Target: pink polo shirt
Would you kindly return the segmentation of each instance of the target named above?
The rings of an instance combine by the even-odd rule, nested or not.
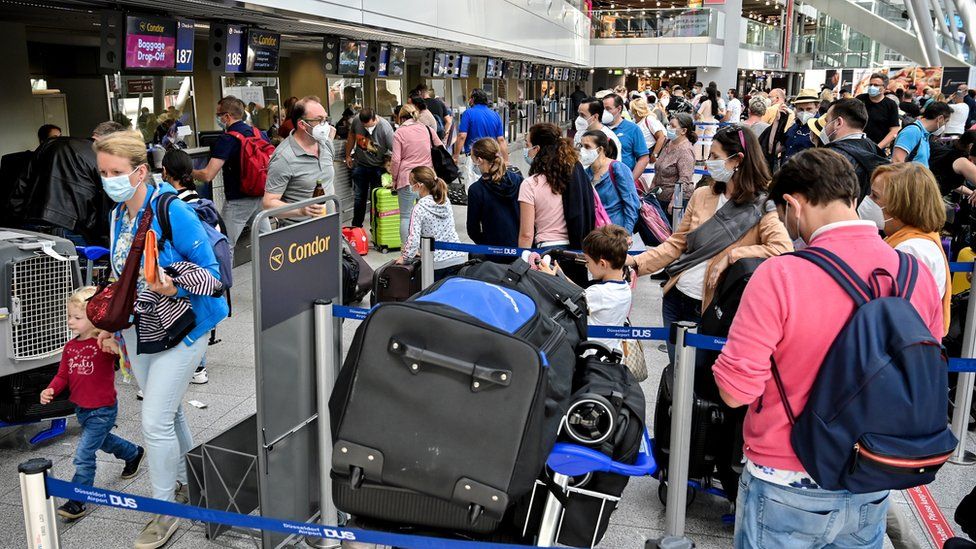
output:
[[[798,257],[783,256],[767,259],[749,281],[730,331],[728,342],[712,369],[718,385],[735,400],[749,405],[744,427],[745,455],[756,464],[792,471],[804,471],[790,444],[791,427],[771,373],[770,355],[776,359],[791,406],[798,415],[805,406],[812,387],[827,352],[854,310],[854,302],[831,277],[814,264]],[[876,227],[872,222],[846,221],[825,226],[815,233],[810,244],[833,252],[851,266],[866,281],[874,269],[881,268],[896,276],[898,269],[898,259],[895,251],[878,236]],[[932,276],[919,276],[911,301],[932,333],[940,337],[943,331],[941,299]],[[762,411],[756,412],[756,402],[762,396]]]

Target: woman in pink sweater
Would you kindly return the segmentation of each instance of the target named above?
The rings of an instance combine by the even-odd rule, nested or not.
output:
[[[398,196],[400,215],[400,228],[401,242],[406,242],[409,233],[410,217],[413,207],[419,197],[411,188],[409,174],[415,168],[421,166],[432,167],[431,147],[443,145],[435,132],[419,121],[420,114],[417,108],[411,104],[401,106],[400,115],[401,126],[395,132],[390,171],[393,178],[395,192]]]

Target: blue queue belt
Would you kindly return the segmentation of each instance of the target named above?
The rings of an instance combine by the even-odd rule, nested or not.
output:
[[[520,256],[524,252],[545,254],[545,250],[527,248],[481,245],[461,243],[433,241],[433,250],[453,251],[481,255],[486,255],[516,257]],[[628,255],[638,255],[643,252],[637,251],[629,251]],[[566,250],[572,253],[581,254],[583,253],[577,250]]]
[[[373,544],[413,548],[453,549],[457,548],[500,549],[523,549],[534,546],[457,540],[337,527],[241,514],[180,504],[68,482],[47,476],[45,481],[48,495],[73,500],[131,511],[136,511],[243,528],[277,532],[287,535],[308,536]]]

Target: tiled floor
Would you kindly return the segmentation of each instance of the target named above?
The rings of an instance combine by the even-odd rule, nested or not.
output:
[[[197,400],[207,404],[204,410],[184,405],[196,442],[207,440],[255,411],[251,281],[250,265],[235,270],[234,315],[221,325],[218,335],[223,341],[208,351],[209,384],[191,386],[185,400]],[[25,547],[24,530],[16,468],[18,464],[32,457],[45,457],[54,461],[54,476],[69,480],[73,472],[72,455],[79,428],[72,419],[67,435],[36,448],[29,448],[26,441],[39,427],[0,430],[0,548]],[[663,535],[665,510],[658,498],[658,482],[650,478],[633,479],[623,495],[622,502],[600,547],[633,549],[642,548],[645,540]],[[68,548],[111,549],[129,547],[147,519],[143,514],[99,507],[90,515],[75,523],[60,525],[62,546]],[[728,511],[728,505],[714,496],[700,495],[687,511],[687,532],[700,548],[731,547],[731,527],[722,523],[721,516]],[[947,465],[931,488],[934,497],[950,519],[957,503],[976,485],[976,469]],[[248,538],[236,533],[225,534],[214,541],[207,540],[200,525],[184,525],[167,547],[183,549],[218,547],[255,547]],[[135,398],[136,386],[119,380],[119,410],[117,433],[141,443],[140,406]],[[148,474],[145,470],[135,480],[120,480],[121,463],[107,459],[99,462],[96,486],[142,495],[150,494]],[[632,318],[634,325],[651,326],[660,325],[660,286],[645,278],[638,287]],[[643,386],[647,401],[648,420],[652,416],[660,373],[666,362],[666,355],[653,344],[646,347],[651,374]],[[370,253],[368,261],[376,267],[395,256]],[[358,323],[348,321],[344,329],[344,341],[347,346]],[[928,548],[928,540],[914,517],[912,521],[916,537]],[[896,504],[908,509],[903,495],[895,494]],[[463,226],[464,209],[456,208],[456,215]]]

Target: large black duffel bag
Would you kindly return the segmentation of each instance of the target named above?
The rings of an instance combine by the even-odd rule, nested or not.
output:
[[[503,287],[456,276],[442,281],[409,302],[382,304],[359,326],[330,400],[334,445],[333,474],[352,489],[335,490],[337,508],[356,515],[458,529],[457,518],[417,514],[418,497],[398,497],[405,503],[402,511],[354,492],[361,487],[384,499],[390,494],[378,487],[395,487],[453,503],[476,532],[489,530],[502,518],[511,501],[530,492],[555,441],[564,402],[549,384],[552,370],[566,371],[571,380],[575,357],[564,330],[526,295]]]

